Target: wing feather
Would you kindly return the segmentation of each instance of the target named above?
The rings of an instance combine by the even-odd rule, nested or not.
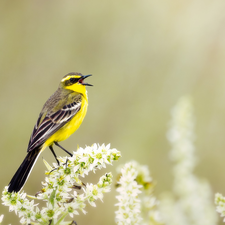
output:
[[[34,127],[28,146],[28,152],[32,151],[36,147],[41,145],[51,136],[68,122],[73,118],[80,109],[81,107],[81,102],[73,102],[73,103],[66,105],[61,109],[54,113],[50,115],[46,115],[40,124],[42,114],[40,114],[36,124]]]

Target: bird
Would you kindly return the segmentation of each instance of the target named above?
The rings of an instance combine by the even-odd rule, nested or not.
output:
[[[88,100],[86,86],[94,86],[83,81],[92,74],[87,75],[83,75],[80,73],[72,72],[65,75],[60,82],[57,90],[50,97],[46,102],[43,107],[40,113],[37,121],[35,125],[29,141],[27,151],[27,155],[11,180],[8,186],[8,192],[18,192],[22,189],[28,178],[39,156],[42,151],[49,147],[55,158],[59,166],[59,162],[53,148],[53,144],[57,146],[66,152],[72,157],[72,154],[60,145],[57,143],[63,141],[66,139],[78,129],[82,122],[86,114],[88,105]]]

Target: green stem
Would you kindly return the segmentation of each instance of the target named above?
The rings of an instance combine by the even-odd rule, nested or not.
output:
[[[60,218],[57,222],[57,223],[54,224],[56,225],[60,225],[60,221],[61,223],[64,219],[69,213],[67,212],[65,212]]]

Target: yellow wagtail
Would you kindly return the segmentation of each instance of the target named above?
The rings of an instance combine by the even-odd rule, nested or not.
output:
[[[25,183],[38,157],[43,150],[47,147],[49,147],[59,165],[59,162],[53,149],[53,143],[65,151],[71,156],[73,155],[57,143],[66,139],[73,133],[78,129],[84,118],[86,114],[88,103],[87,92],[85,86],[93,86],[90,84],[84,83],[84,79],[92,75],[83,76],[81,73],[69,73],[63,77],[56,92],[50,97],[44,105],[41,111],[36,124],[31,135],[27,151],[27,155],[17,171],[9,183],[8,192],[17,192],[21,190]]]

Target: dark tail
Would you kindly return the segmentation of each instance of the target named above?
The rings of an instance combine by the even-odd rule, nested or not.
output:
[[[8,192],[18,192],[21,190],[25,183],[39,155],[40,151],[40,147],[35,149],[34,149],[30,152],[28,152],[28,153],[24,160],[9,183]]]

